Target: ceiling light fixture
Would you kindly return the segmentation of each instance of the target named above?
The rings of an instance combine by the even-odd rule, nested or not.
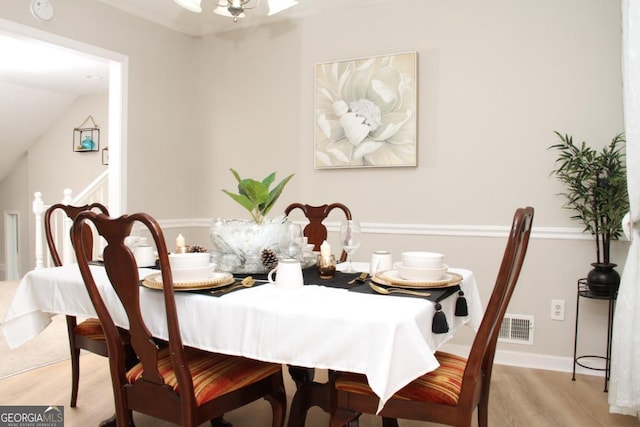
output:
[[[245,18],[245,10],[250,10],[255,8],[260,4],[261,0],[212,0],[216,7],[213,11],[217,14],[224,16],[232,17],[235,23],[240,18]],[[297,4],[297,0],[267,0],[269,9],[268,16],[270,16],[289,8]],[[202,13],[201,0],[174,0],[177,4],[190,11],[197,13]]]

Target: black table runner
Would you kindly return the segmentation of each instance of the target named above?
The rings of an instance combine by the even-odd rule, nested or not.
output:
[[[456,293],[458,294],[458,298],[456,302],[455,315],[460,317],[464,317],[468,315],[468,310],[464,293],[458,284],[453,286],[440,288],[428,288],[430,295],[418,296],[419,295],[396,294],[392,295],[395,296],[426,299],[435,303],[436,312],[432,324],[432,332],[437,334],[449,332],[449,328],[445,313],[442,310],[440,302]],[[341,289],[346,289],[353,292],[383,296],[389,296],[375,292],[369,285],[370,279],[366,279],[365,283],[359,282],[349,283],[360,276],[360,273],[345,273],[337,271],[332,279],[321,279],[318,274],[314,265],[303,270],[303,280],[305,285],[309,284]],[[186,291],[200,294],[217,297],[241,290],[247,288],[239,287],[236,289],[226,292],[224,290],[237,284],[238,280],[232,284],[212,290],[208,289]],[[237,279],[242,279],[249,276],[257,280],[253,287],[262,285],[267,278],[267,274],[263,273],[257,274],[237,274],[233,276]],[[378,286],[385,287],[389,287],[377,283]]]

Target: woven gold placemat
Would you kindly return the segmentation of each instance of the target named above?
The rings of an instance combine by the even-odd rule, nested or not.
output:
[[[442,279],[431,281],[414,281],[400,278],[396,270],[387,270],[389,271],[378,272],[373,276],[372,280],[377,283],[388,286],[404,287],[409,288],[442,288],[457,285],[462,281],[462,277],[459,273],[447,272]]]
[[[179,291],[183,291],[207,289],[212,289],[229,285],[235,281],[234,277],[229,273],[213,273],[213,276],[209,278],[197,281],[181,282],[174,282],[174,290]],[[161,273],[153,273],[143,279],[142,284],[146,287],[153,289],[163,289]]]

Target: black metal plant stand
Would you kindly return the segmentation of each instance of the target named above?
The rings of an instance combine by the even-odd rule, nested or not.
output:
[[[617,291],[610,295],[599,295],[595,294],[589,289],[586,278],[582,278],[577,281],[577,292],[576,315],[574,341],[573,372],[572,380],[575,381],[576,365],[580,366],[587,369],[601,371],[605,371],[604,392],[608,392],[608,382],[610,377],[611,357],[611,344],[613,324],[613,317],[617,295]],[[591,299],[604,300],[608,301],[608,318],[607,335],[606,356],[594,355],[587,355],[577,356],[577,349],[579,322],[580,298],[587,298]],[[605,368],[600,368],[586,365],[580,362],[584,359],[601,359],[605,361]]]

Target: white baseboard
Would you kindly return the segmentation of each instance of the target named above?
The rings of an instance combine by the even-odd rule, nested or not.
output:
[[[572,358],[538,354],[521,352],[507,351],[498,349],[495,356],[494,363],[499,365],[503,365],[527,368],[547,370],[554,371],[572,373],[573,369]],[[469,346],[445,343],[441,348],[444,351],[467,357],[469,350]],[[604,371],[588,369],[576,365],[576,374],[583,374],[595,376],[604,376]]]

